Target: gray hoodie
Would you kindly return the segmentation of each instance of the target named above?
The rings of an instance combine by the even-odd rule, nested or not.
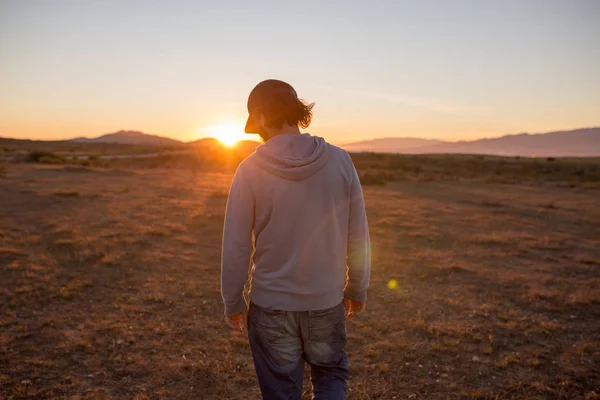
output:
[[[370,273],[370,240],[361,185],[351,159],[347,152],[328,143],[322,138],[307,134],[295,135],[287,134],[272,138],[241,163],[234,177],[230,190],[225,219],[222,254],[222,291],[226,315],[232,315],[245,311],[247,306],[243,296],[244,286],[250,274],[251,283],[250,300],[261,307],[290,311],[306,311],[330,308],[340,303],[344,297],[365,302]]]

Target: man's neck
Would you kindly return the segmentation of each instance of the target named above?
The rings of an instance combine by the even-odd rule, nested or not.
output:
[[[301,132],[298,126],[296,126],[286,125],[280,129],[274,130],[268,133],[268,137],[265,141],[277,136],[289,134],[299,135]]]
[[[301,134],[300,130],[298,126],[294,126],[288,125],[286,126],[285,126],[281,129],[276,131],[271,134],[271,137],[287,134]]]

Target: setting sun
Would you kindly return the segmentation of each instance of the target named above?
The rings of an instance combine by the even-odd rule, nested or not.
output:
[[[208,132],[208,136],[216,138],[218,140],[226,146],[232,146],[241,140],[247,139],[242,127],[244,126],[236,124],[223,124],[219,125],[215,125],[204,129]]]

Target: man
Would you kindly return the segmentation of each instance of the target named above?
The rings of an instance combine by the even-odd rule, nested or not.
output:
[[[249,117],[245,129],[246,133],[258,133],[265,143],[240,164],[232,182],[226,211],[222,255],[222,292],[228,324],[239,332],[247,329],[256,371],[263,399],[300,399],[305,361],[311,365],[311,379],[315,399],[344,399],[347,390],[348,362],[344,349],[346,341],[345,309],[350,317],[364,310],[370,273],[370,242],[362,190],[357,173],[347,152],[326,142],[322,138],[300,133],[299,127],[306,128],[311,122],[313,104],[306,104],[300,100],[291,85],[278,80],[267,80],[258,84],[251,92],[248,101]],[[249,312],[243,293],[252,257]]]

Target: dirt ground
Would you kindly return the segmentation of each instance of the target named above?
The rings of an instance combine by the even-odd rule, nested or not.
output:
[[[220,294],[220,249],[223,215],[231,174],[197,173],[187,169],[99,170],[71,166],[13,165],[0,185],[0,399],[254,399],[260,397],[246,337],[226,328]],[[367,313],[348,322],[348,351],[351,368],[348,399],[600,399],[600,189],[552,186],[433,181],[429,182],[400,182],[364,187],[373,244],[373,268]],[[306,378],[304,398],[310,398],[309,382]]]

